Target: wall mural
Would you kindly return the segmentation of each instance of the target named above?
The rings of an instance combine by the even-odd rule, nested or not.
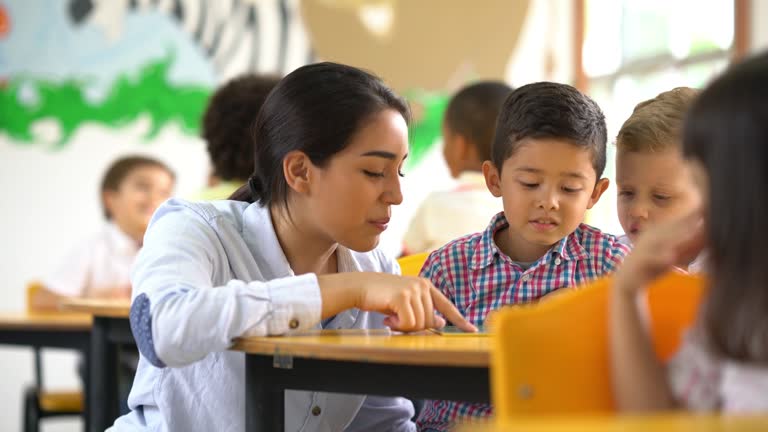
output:
[[[209,87],[174,83],[169,79],[168,71],[174,60],[173,54],[163,58],[140,66],[135,78],[126,73],[117,76],[103,99],[91,100],[87,97],[87,83],[81,80],[70,79],[60,82],[37,78],[20,77],[10,80],[0,91],[0,129],[20,144],[32,144],[36,139],[33,130],[35,123],[42,120],[55,121],[60,132],[53,147],[65,146],[79,126],[85,123],[96,123],[115,128],[119,128],[135,121],[141,116],[148,116],[151,125],[145,136],[147,140],[154,138],[160,130],[170,122],[175,122],[186,132],[196,135],[200,117],[209,93]]]
[[[144,138],[149,142],[166,126],[174,124],[187,134],[198,135],[199,120],[210,92],[216,85],[244,71],[284,74],[317,58],[301,14],[330,11],[314,8],[302,11],[298,0],[142,0],[59,0],[45,3],[20,0],[0,1],[0,134],[6,135],[11,143],[21,146],[37,145],[52,150],[65,148],[80,127],[90,124],[117,130],[141,119],[149,120]],[[438,86],[413,86],[400,82],[400,90],[413,106],[415,120],[411,130],[411,168],[417,165],[438,140],[440,124],[448,97]],[[323,57],[359,65],[370,63],[365,59],[340,59],[331,51]],[[322,38],[334,28],[314,24],[312,33]],[[348,16],[348,8],[341,8],[337,13]],[[372,69],[386,78],[388,74]]]

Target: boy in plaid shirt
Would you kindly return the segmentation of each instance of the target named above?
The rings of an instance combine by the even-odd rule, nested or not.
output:
[[[609,184],[609,179],[601,178],[605,166],[607,133],[604,115],[595,102],[571,86],[548,82],[525,85],[511,93],[500,112],[492,148],[492,160],[483,162],[483,172],[488,189],[494,196],[502,198],[504,211],[494,216],[485,231],[460,238],[431,253],[422,269],[421,276],[430,279],[457,307],[468,320],[476,325],[483,325],[489,312],[506,305],[532,302],[557,289],[575,286],[614,271],[630,250],[615,237],[582,223],[586,211],[594,206]],[[493,412],[490,405],[443,401],[427,401],[418,419],[419,430],[445,431],[457,421],[471,417],[487,417]]]

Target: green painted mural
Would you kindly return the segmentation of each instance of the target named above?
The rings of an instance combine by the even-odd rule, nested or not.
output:
[[[78,127],[85,123],[92,122],[116,128],[129,124],[144,115],[149,117],[151,125],[146,137],[151,140],[167,124],[175,122],[187,133],[196,134],[198,130],[199,120],[210,92],[207,88],[191,85],[187,86],[174,84],[168,80],[168,72],[174,58],[172,54],[141,67],[136,77],[125,74],[118,77],[105,98],[99,103],[90,103],[84,94],[84,82],[72,80],[57,83],[30,78],[14,77],[4,88],[0,88],[0,130],[17,142],[23,144],[32,144],[34,140],[32,129],[35,122],[42,120],[54,120],[60,127],[61,135],[56,147],[65,146]],[[21,93],[22,85],[33,85],[36,95],[34,103],[24,103]]]
[[[140,68],[135,78],[128,74],[119,75],[105,98],[96,104],[87,100],[85,93],[86,83],[76,80],[57,82],[17,76],[0,88],[0,133],[6,134],[17,144],[30,145],[36,142],[33,130],[34,123],[43,120],[54,121],[60,126],[61,134],[53,149],[64,147],[79,127],[87,123],[94,123],[113,128],[123,127],[135,121],[142,116],[149,116],[150,128],[144,139],[151,140],[167,125],[175,122],[184,132],[194,135],[198,134],[200,119],[211,90],[202,86],[174,84],[169,80],[168,75],[174,60],[174,55],[170,54]],[[441,121],[449,99],[447,95],[411,91],[406,94],[415,111],[415,118],[410,130],[411,147],[408,167],[416,167],[435,143],[441,132]],[[31,86],[35,94],[34,102],[25,102],[22,93],[23,86]]]
[[[447,94],[429,93],[412,91],[406,93],[406,98],[408,99],[415,111],[414,121],[409,130],[410,151],[408,160],[407,167],[416,167],[436,143],[437,138],[442,134],[442,120],[450,98]]]

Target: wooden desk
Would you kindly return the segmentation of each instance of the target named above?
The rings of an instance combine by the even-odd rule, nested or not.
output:
[[[130,300],[79,299],[74,298],[63,301],[62,306],[63,310],[87,314],[93,316],[93,323],[90,340],[90,368],[88,368],[89,395],[90,399],[86,399],[91,405],[89,412],[90,431],[102,431],[111,426],[119,415],[118,366],[118,355],[121,345],[128,345],[135,346],[135,341],[132,334],[129,321]]]
[[[48,313],[21,313],[0,313],[0,344],[27,346],[35,348],[51,347],[56,348],[74,349],[83,352],[86,359],[85,369],[89,369],[90,336],[92,321],[91,316],[83,314],[61,313],[52,312]],[[85,377],[85,397],[84,430],[89,431],[90,424],[88,419],[90,413],[88,409],[89,393],[86,389],[89,385],[88,377]],[[36,378],[38,383],[42,382],[39,374]],[[40,369],[38,364],[38,375]]]
[[[680,414],[675,413],[644,416],[613,416],[554,418],[530,418],[507,424],[464,425],[457,428],[457,432],[501,432],[514,431],[537,432],[579,432],[583,431],[598,432],[755,432],[768,430],[768,416],[758,416],[748,417],[732,416]]]
[[[0,313],[0,331],[5,333],[17,330],[32,330],[37,331],[44,330],[52,332],[57,332],[68,333],[74,331],[89,331],[91,327],[91,316],[87,314],[75,313],[31,313],[22,312],[18,313]]]
[[[231,349],[246,352],[246,431],[282,431],[284,427],[284,390],[299,390],[407,397],[421,399],[444,399],[488,403],[490,399],[488,367],[491,340],[488,336],[441,336],[430,333],[394,335],[387,330],[318,330],[299,335],[279,337],[259,337],[238,339]]]
[[[71,298],[63,301],[60,307],[64,310],[82,314],[104,317],[125,318],[129,317],[131,303],[130,300],[97,299],[75,298]]]

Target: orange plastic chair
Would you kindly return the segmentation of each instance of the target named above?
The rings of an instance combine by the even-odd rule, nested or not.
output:
[[[402,257],[397,260],[400,266],[401,270],[401,274],[407,276],[418,276],[424,263],[428,257],[430,253],[426,252],[417,254],[409,255]]]
[[[45,391],[43,387],[42,372],[42,358],[41,347],[35,346],[34,351],[35,373],[35,384],[26,388],[24,398],[24,430],[28,432],[39,430],[39,423],[42,418],[76,415],[83,415],[83,394],[79,391]],[[33,281],[26,287],[27,313],[56,313],[49,310],[39,310],[35,308],[35,298],[43,288],[42,284]]]
[[[521,415],[552,414],[602,413],[614,411],[610,377],[608,334],[608,305],[612,278],[603,278],[580,289],[574,289],[533,305],[507,307],[496,312],[490,320],[492,336],[491,377],[492,396],[497,420],[503,423]],[[659,359],[666,359],[678,349],[683,333],[694,322],[705,286],[701,278],[671,272],[652,285],[648,292],[648,302],[654,348]]]

